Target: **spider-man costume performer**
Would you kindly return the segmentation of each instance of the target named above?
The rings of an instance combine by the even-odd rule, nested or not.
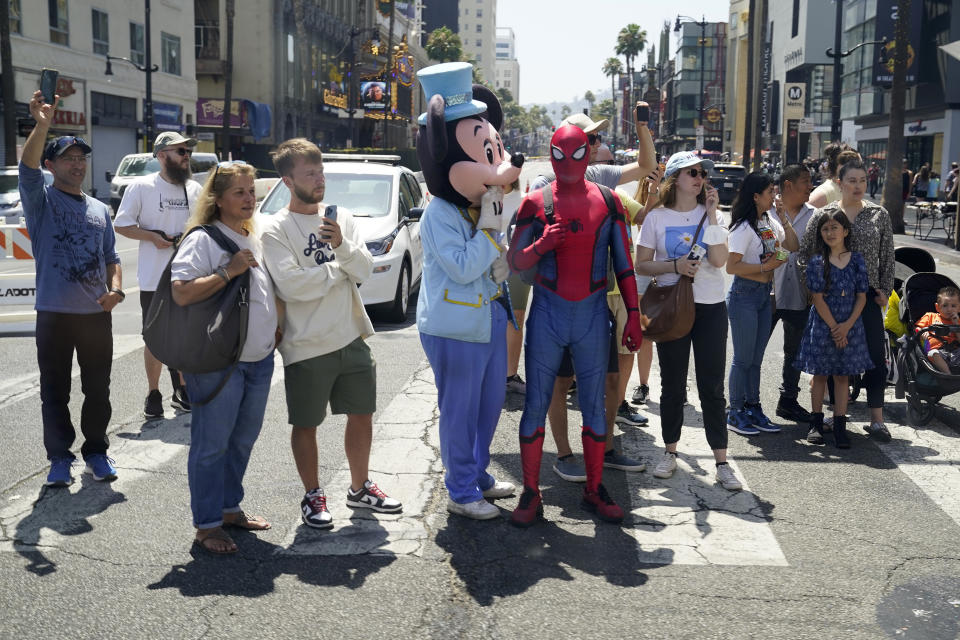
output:
[[[558,128],[551,140],[551,161],[557,180],[540,191],[530,193],[521,204],[508,260],[514,272],[536,268],[533,299],[528,317],[525,345],[527,382],[525,407],[520,423],[520,441],[524,491],[510,521],[519,526],[531,526],[542,514],[539,478],[547,410],[565,346],[570,349],[577,378],[578,396],[583,419],[582,440],[587,479],[581,506],[606,521],[621,522],[624,512],[609,496],[601,483],[606,430],[604,387],[611,329],[607,304],[607,263],[610,256],[628,314],[622,343],[634,351],[642,340],[637,292],[623,207],[618,197],[610,196],[617,212],[612,214],[600,186],[584,180],[589,158],[588,138],[581,128],[569,125]],[[543,192],[549,189],[553,204],[552,224],[546,213]]]

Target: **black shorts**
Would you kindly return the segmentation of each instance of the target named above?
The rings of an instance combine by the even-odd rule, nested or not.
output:
[[[611,311],[610,316],[610,332],[609,353],[607,373],[619,373],[619,352],[616,339],[616,321]],[[557,375],[559,377],[573,377],[575,374],[572,357],[568,348],[565,347],[563,357]]]

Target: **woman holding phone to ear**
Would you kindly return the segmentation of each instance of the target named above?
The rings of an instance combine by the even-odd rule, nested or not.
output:
[[[649,212],[643,222],[636,252],[635,269],[638,274],[656,277],[659,286],[673,286],[682,274],[692,278],[695,307],[695,320],[690,333],[680,339],[657,342],[662,385],[661,404],[661,421],[665,452],[652,473],[657,478],[671,478],[677,467],[676,457],[683,419],[683,408],[691,346],[696,364],[696,380],[707,439],[717,465],[716,480],[727,490],[739,490],[743,487],[726,460],[727,438],[725,415],[724,379],[727,332],[727,312],[724,299],[725,279],[722,270],[727,260],[727,233],[722,216],[718,211],[719,196],[707,178],[714,163],[699,157],[693,152],[680,152],[669,157],[660,189],[660,207]],[[696,244],[703,253],[701,259],[691,259]]]

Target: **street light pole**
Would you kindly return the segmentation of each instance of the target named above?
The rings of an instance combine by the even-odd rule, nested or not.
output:
[[[843,6],[842,0],[835,0],[836,8],[834,43],[833,51],[838,52],[833,57],[833,79],[831,113],[831,142],[839,144],[841,135],[841,110],[840,106],[841,86],[842,64],[840,55],[842,30]]]
[[[152,150],[155,134],[154,112],[152,98],[152,73],[159,70],[159,66],[151,64],[152,60],[151,53],[150,22],[150,0],[144,0],[145,12],[144,24],[145,32],[144,44],[145,48],[144,65],[140,65],[129,58],[114,56],[106,54],[106,64],[105,75],[109,76],[113,75],[111,61],[116,60],[127,62],[146,75],[145,90],[145,95],[143,103],[143,111],[145,134],[145,149],[148,153]]]

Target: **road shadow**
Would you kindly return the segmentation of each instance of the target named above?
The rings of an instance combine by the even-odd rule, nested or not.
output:
[[[57,543],[42,540],[44,529],[61,536],[75,536],[91,532],[93,527],[88,518],[105,511],[112,506],[126,501],[125,495],[114,490],[110,483],[94,481],[90,475],[85,473],[80,476],[80,489],[74,492],[67,488],[42,487],[30,513],[16,523],[14,536],[14,550],[28,561],[26,570],[39,576],[45,576],[57,571],[57,564],[48,558],[42,549],[47,546],[55,547]]]
[[[315,586],[359,588],[365,584],[367,577],[392,564],[397,555],[378,551],[387,540],[387,532],[374,518],[350,518],[350,525],[333,531],[320,531],[301,525],[297,529],[293,543],[289,549],[265,540],[253,532],[234,529],[228,530],[240,550],[234,555],[214,555],[194,544],[190,551],[191,561],[181,565],[174,565],[164,577],[146,587],[150,590],[175,588],[185,597],[200,597],[212,595],[227,595],[254,598],[274,592],[276,578],[285,575],[294,575],[302,582]],[[324,541],[329,541],[332,549],[336,547],[337,553],[324,553]],[[342,544],[344,539],[353,542],[354,546]],[[321,561],[309,561],[317,556],[323,556]],[[303,549],[314,544],[316,549]]]

